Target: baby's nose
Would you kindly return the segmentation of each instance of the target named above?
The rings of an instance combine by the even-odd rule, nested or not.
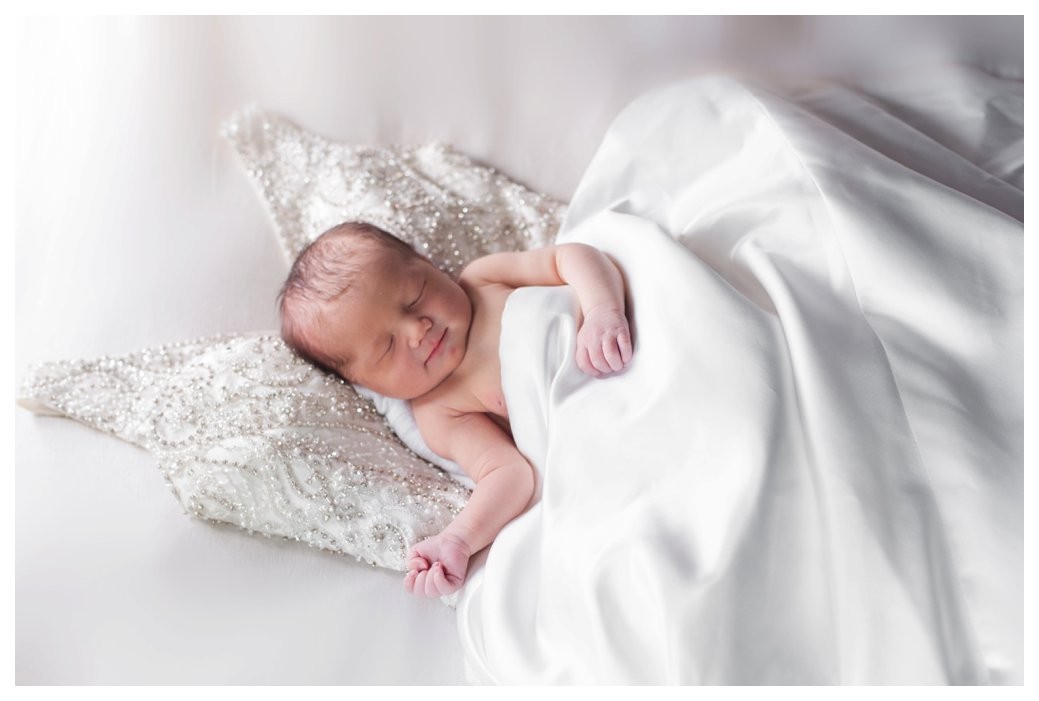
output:
[[[433,325],[431,320],[425,317],[420,317],[413,326],[413,333],[410,333],[409,344],[412,349],[418,349],[427,333]]]

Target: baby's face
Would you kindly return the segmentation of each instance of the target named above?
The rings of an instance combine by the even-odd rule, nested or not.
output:
[[[472,316],[471,304],[467,295],[458,284],[427,261],[416,257],[402,263],[398,256],[382,253],[374,256],[370,270],[363,281],[324,309],[319,341],[336,356],[353,358],[348,372],[354,381],[385,396],[412,399],[426,394],[438,385],[456,369],[465,355]]]

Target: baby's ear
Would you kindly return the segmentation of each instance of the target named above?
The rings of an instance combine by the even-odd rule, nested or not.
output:
[[[347,356],[340,361],[336,369],[338,375],[347,382],[362,387],[363,383],[359,375],[360,369],[358,365],[356,357],[352,356]]]

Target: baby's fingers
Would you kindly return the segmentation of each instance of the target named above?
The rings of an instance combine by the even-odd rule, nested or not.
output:
[[[432,567],[430,576],[426,579],[426,595],[430,597],[435,597],[450,593],[452,590],[449,584],[444,571],[443,566],[440,562],[435,562]]]
[[[430,579],[429,574],[429,570],[418,572],[413,581],[413,588],[409,591],[418,596],[429,596],[426,592],[427,583]]]
[[[632,355],[632,347],[629,332],[625,329],[610,332],[603,337],[599,347],[590,352],[595,367],[604,373],[608,374],[621,371],[630,362]]]
[[[630,361],[633,354],[631,341],[629,333],[625,330],[621,330],[614,336],[607,337],[603,343],[603,347],[604,355],[611,369],[615,372],[623,369]]]
[[[612,337],[606,337],[603,342],[603,353],[605,360],[611,371],[615,372],[623,369],[624,363],[618,341],[619,340]]]
[[[409,554],[409,558],[407,562],[407,566],[409,570],[423,571],[429,569],[429,564],[428,560],[413,549]]]
[[[415,570],[410,570],[407,574],[405,578],[404,583],[405,590],[409,593],[414,593],[416,580],[419,573]]]
[[[606,341],[604,340],[592,346],[588,350],[588,354],[592,365],[598,371],[597,376],[603,374],[609,374],[613,371],[605,355]]]
[[[633,355],[633,347],[629,331],[622,331],[618,336],[617,340],[623,364],[626,365],[630,362]]]
[[[441,563],[435,563],[433,568],[431,577],[435,585],[436,595],[441,596],[450,594],[460,589],[464,581],[464,577],[452,574],[446,571]]]
[[[589,349],[582,345],[579,345],[576,354],[576,361],[579,368],[585,373],[597,377],[602,373],[594,366],[590,358]]]

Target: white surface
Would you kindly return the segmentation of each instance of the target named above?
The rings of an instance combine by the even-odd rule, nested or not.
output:
[[[287,269],[260,204],[216,130],[221,119],[252,100],[331,137],[367,144],[443,139],[535,188],[567,200],[614,115],[634,96],[739,53],[769,66],[854,73],[953,55],[992,64],[1021,65],[1023,39],[1020,19],[794,18],[771,24],[758,19],[695,18],[88,18],[25,19],[18,49],[16,372],[35,361],[120,353],[185,338],[275,327],[274,296]],[[20,684],[161,682],[260,683],[457,683],[464,678],[453,613],[440,603],[407,598],[395,576],[294,544],[269,542],[192,520],[180,513],[147,453],[63,420],[39,419],[19,410],[16,416],[16,682]]]
[[[640,98],[618,117],[582,180],[557,240],[593,244],[619,262],[628,283],[636,348],[629,368],[599,381],[582,374],[573,361],[577,324],[568,288],[529,288],[512,293],[502,320],[501,375],[514,438],[541,474],[540,500],[499,534],[481,571],[472,573],[458,604],[465,656],[482,679],[504,683],[904,684],[1021,684],[1023,680],[1023,260],[1022,191],[1005,181],[1022,159],[1021,84],[970,72],[925,82],[930,103],[960,106],[936,120],[957,125],[963,146],[981,137],[1001,159],[984,158],[988,172],[848,90],[815,87],[790,101],[723,77],[690,81]]]

